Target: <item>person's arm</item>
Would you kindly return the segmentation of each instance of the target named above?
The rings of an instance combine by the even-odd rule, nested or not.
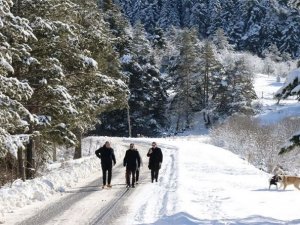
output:
[[[139,152],[137,150],[137,158],[138,164],[138,168],[140,168],[141,162],[141,158]]]
[[[111,149],[112,153],[112,159],[114,163],[114,166],[116,164],[116,160],[115,156],[114,151],[115,150]]]
[[[163,155],[161,149],[159,149],[160,154],[160,158],[159,162],[162,163],[163,161]]]
[[[153,151],[152,152],[152,148],[150,148],[147,154],[147,157],[150,157]]]
[[[123,166],[125,167],[127,163],[128,152],[126,150],[125,156],[123,160]]]
[[[99,149],[95,151],[96,156],[100,159],[101,159],[101,148],[99,148]]]

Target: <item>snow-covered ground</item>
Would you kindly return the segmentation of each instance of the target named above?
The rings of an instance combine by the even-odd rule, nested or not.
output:
[[[100,184],[100,162],[94,155],[94,150],[103,145],[106,140],[110,140],[115,151],[118,164],[122,162],[123,156],[130,142],[136,143],[138,148],[143,148],[144,158],[146,149],[153,140],[157,141],[164,154],[164,161],[160,173],[159,182],[150,184],[150,173],[147,169],[147,164],[145,160],[143,171],[147,177],[132,193],[125,203],[126,213],[116,217],[112,224],[116,225],[149,224],[161,225],[168,224],[176,225],[217,224],[300,224],[300,216],[298,206],[300,199],[300,192],[293,187],[289,187],[285,190],[268,189],[268,179],[272,176],[257,169],[229,151],[210,145],[208,135],[197,136],[194,130],[187,136],[170,138],[154,139],[140,138],[136,139],[104,137],[91,137],[84,140],[84,159],[72,160],[48,165],[44,175],[26,182],[16,181],[10,186],[0,188],[0,223],[9,224],[15,224],[38,213],[42,209],[66,196],[98,179]],[[263,113],[257,117],[267,123],[275,122],[287,116],[296,116],[300,115],[299,103],[292,99],[282,101],[277,106],[272,94],[277,91],[283,82],[276,82],[276,78],[260,74],[256,78],[255,86],[257,94],[260,98],[258,102],[263,106]],[[91,194],[82,199],[69,209],[46,224],[88,224],[95,212],[96,205],[100,207],[107,201],[113,198],[115,193],[124,187],[120,185],[108,193],[103,190],[102,192],[97,185],[88,190]],[[119,184],[124,182],[123,168],[117,165],[120,172],[112,181]],[[195,129],[202,132],[204,128],[195,123]]]
[[[261,123],[270,124],[275,123],[285,118],[289,117],[300,116],[300,106],[299,102],[294,98],[296,97],[291,97],[285,100],[280,100],[280,104],[276,104],[278,99],[274,99],[274,95],[280,88],[284,84],[284,80],[282,77],[280,82],[277,82],[276,77],[263,74],[257,74],[256,76],[254,85],[256,93],[259,99],[256,100],[256,104],[262,105],[262,111],[259,115],[255,116],[263,122]]]
[[[255,168],[229,151],[205,143],[207,138],[203,137],[198,140],[188,140],[184,138],[173,140],[158,140],[161,146],[166,160],[163,164],[161,176],[158,183],[150,183],[138,188],[135,196],[128,205],[129,212],[125,218],[121,218],[119,224],[149,224],[162,225],[166,224],[179,225],[185,224],[189,225],[196,224],[300,224],[300,214],[297,206],[300,200],[300,193],[292,187],[285,191],[281,190],[276,190],[274,185],[271,190],[268,189],[268,178],[271,176]]]

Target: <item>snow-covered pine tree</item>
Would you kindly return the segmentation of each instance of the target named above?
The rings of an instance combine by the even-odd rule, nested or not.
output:
[[[138,134],[148,136],[158,136],[164,130],[166,123],[165,111],[166,101],[166,95],[163,85],[162,87],[161,75],[159,70],[155,63],[153,51],[151,44],[147,38],[145,30],[141,23],[137,23],[132,31],[132,40],[129,41],[126,50],[128,52],[121,57],[122,68],[124,75],[128,77],[128,82],[130,91],[130,95],[128,101],[129,111],[133,136],[137,136]],[[119,110],[103,115],[102,119],[103,123],[97,128],[97,132],[102,134],[119,135],[128,135],[127,110]],[[112,118],[109,120],[106,118]]]
[[[159,14],[157,24],[164,29],[165,29],[171,26],[180,27],[181,25],[181,15],[180,17],[181,11],[180,13],[181,6],[181,2],[176,0],[162,0],[161,2],[162,6],[160,11]]]
[[[67,75],[73,70],[80,70],[80,66],[83,65],[83,61],[79,56],[79,49],[77,44],[78,38],[74,31],[77,27],[73,26],[74,22],[74,12],[77,6],[69,1],[25,1],[19,2],[15,9],[18,14],[28,19],[38,40],[30,43],[33,55],[37,60],[32,62],[28,71],[23,71],[21,76],[27,79],[34,89],[34,93],[32,97],[26,104],[29,111],[37,117],[39,122],[31,125],[30,133],[34,133],[39,135],[37,143],[28,146],[27,152],[35,152],[34,146],[39,146],[38,159],[46,154],[50,155],[56,144],[65,144],[73,147],[76,143],[76,138],[70,129],[70,121],[78,112],[73,102],[73,98],[70,94],[66,86],[67,80]],[[73,69],[71,65],[76,65]]]
[[[278,102],[282,99],[284,99],[290,96],[297,96],[297,99],[300,100],[299,95],[300,97],[300,63],[298,63],[298,68],[294,70],[289,73],[284,84],[275,94],[275,96],[278,100]],[[288,152],[294,149],[295,147],[300,146],[299,137],[300,139],[300,134],[298,133],[297,133],[292,136],[287,144],[281,148],[279,154],[283,154]]]
[[[13,66],[13,64],[17,64],[22,65],[23,68],[27,68],[30,60],[30,48],[27,44],[27,41],[31,39],[36,39],[26,19],[14,15],[11,11],[13,5],[12,1],[4,0],[0,2],[0,83],[0,157],[4,157],[9,152],[15,156],[17,156],[17,151],[22,147],[24,147],[22,142],[17,135],[22,134],[28,129],[30,122],[33,122],[34,118],[21,102],[27,100],[32,96],[33,90],[25,79],[19,76],[18,72]]]
[[[197,35],[197,31],[194,29],[185,29],[180,32],[176,40],[178,49],[178,53],[174,53],[177,55],[172,56],[168,70],[169,71],[169,75],[173,81],[174,92],[176,93],[172,102],[171,103],[171,109],[172,113],[176,118],[176,132],[183,129],[190,127],[191,123],[191,114],[194,108],[196,108],[199,100],[196,99],[195,86],[199,70],[199,49]],[[200,95],[204,92],[200,91]]]
[[[300,100],[299,95],[300,97],[300,67],[297,68],[289,73],[283,86],[275,93],[275,97],[279,99],[279,100],[284,99],[290,96],[297,96],[297,99]]]
[[[200,63],[201,67],[200,72],[201,70],[201,78],[200,82],[203,87],[203,93],[202,102],[204,110],[203,113],[205,125],[207,126],[211,125],[211,118],[210,111],[214,108],[213,105],[213,100],[216,96],[218,93],[218,89],[220,82],[222,78],[223,69],[221,63],[216,59],[212,43],[208,41],[205,41],[203,46],[201,50]]]
[[[253,75],[243,59],[237,59],[223,69],[226,71],[222,74],[222,78],[220,82],[218,91],[214,100],[215,108],[215,113],[218,114],[218,117],[226,117],[231,115],[237,113],[248,115],[254,112],[251,106],[252,100],[257,98],[254,90],[253,81]]]
[[[131,49],[133,56],[132,61],[128,64],[131,68],[127,71],[130,73],[130,78],[129,86],[131,93],[129,103],[131,114],[132,127],[133,133],[151,136],[158,136],[164,130],[166,123],[165,111],[167,96],[163,86],[162,85],[161,75],[159,70],[155,63],[154,56],[150,41],[147,39],[145,30],[141,23],[137,23],[134,28],[133,33]]]
[[[296,6],[300,4],[295,0],[287,1],[261,1],[253,0],[243,1],[229,0],[225,1],[215,0],[206,1],[194,0],[165,0],[145,1],[117,0],[130,20],[132,24],[139,20],[146,23],[146,28],[149,28],[148,24],[153,24],[161,26],[164,29],[174,26],[182,28],[187,28],[196,27],[200,35],[205,38],[210,38],[218,28],[222,28],[229,38],[229,42],[235,46],[238,50],[247,50],[261,55],[263,51],[272,44],[276,45],[281,53],[288,52],[294,59],[300,55],[299,44],[297,40],[300,36],[300,32],[298,28],[300,23],[299,18],[300,11]]]
[[[39,61],[31,71],[39,76],[32,76],[31,73],[26,74],[35,86],[35,94],[28,105],[33,106],[32,111],[38,115],[45,115],[51,119],[50,126],[36,127],[43,136],[42,140],[46,143],[53,142],[76,145],[75,158],[81,157],[81,147],[80,143],[82,134],[95,125],[99,114],[114,107],[121,107],[126,97],[127,87],[121,79],[118,56],[113,49],[111,37],[109,29],[104,22],[95,1],[65,1],[58,0],[54,1],[21,1],[21,13],[31,21],[31,25],[39,40],[37,43],[33,43],[33,52]],[[43,100],[40,96],[48,97],[47,101]]]
[[[226,50],[231,50],[232,48],[233,47],[229,44],[227,36],[225,34],[223,29],[222,28],[218,28],[214,34],[212,38],[212,42],[216,47],[218,51],[228,49]]]

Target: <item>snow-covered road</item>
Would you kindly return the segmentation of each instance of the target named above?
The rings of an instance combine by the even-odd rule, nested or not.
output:
[[[66,189],[63,197],[56,196],[45,206],[37,208],[38,202],[21,210],[17,210],[7,217],[5,224],[16,224],[21,221],[25,224],[100,224],[113,225],[152,224],[159,225],[170,224],[174,225],[215,224],[300,224],[299,204],[300,200],[300,192],[291,186],[285,191],[272,189],[268,190],[268,178],[272,176],[257,169],[229,151],[208,144],[207,137],[185,137],[173,139],[156,139],[164,154],[164,160],[160,174],[159,181],[155,183],[150,183],[150,173],[147,167],[148,161],[146,153],[153,139],[142,138],[136,139],[112,139],[113,143],[124,146],[128,146],[129,142],[134,142],[143,156],[144,165],[141,174],[142,179],[140,185],[121,196],[125,189],[124,168],[120,165],[113,169],[113,188],[109,190],[101,190],[100,170],[92,174],[77,185]],[[112,209],[104,221],[103,213],[110,205]],[[122,162],[123,154],[118,154],[117,161]],[[116,204],[112,203],[119,198],[122,199]],[[25,214],[27,218],[22,218]]]
[[[153,224],[157,225],[170,224],[174,225],[193,224],[300,224],[300,217],[298,206],[300,199],[300,192],[292,187],[287,191],[268,189],[268,180],[271,175],[265,173],[257,169],[229,151],[205,143],[207,138],[203,137],[196,140],[185,138],[174,140],[161,139],[159,142],[164,154],[164,161],[159,182],[156,184],[147,184],[135,192],[134,198],[127,201],[126,206],[129,212],[115,223],[119,225],[124,224]]]

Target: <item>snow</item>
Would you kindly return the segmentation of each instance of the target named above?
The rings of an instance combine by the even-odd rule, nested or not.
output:
[[[146,166],[142,169],[146,172],[146,180],[139,184],[130,197],[125,203],[126,213],[120,214],[112,224],[117,225],[149,224],[158,225],[170,224],[175,225],[216,224],[300,224],[298,205],[300,201],[299,191],[290,185],[286,190],[276,189],[273,185],[270,190],[268,180],[273,175],[263,172],[231,152],[225,149],[211,145],[206,130],[201,124],[202,113],[194,117],[193,130],[184,132],[181,136],[157,139],[143,138],[89,137],[83,140],[83,159],[71,160],[71,150],[69,159],[51,164],[47,164],[39,177],[25,182],[18,180],[11,185],[4,186],[0,190],[0,223],[9,224],[14,224],[22,220],[25,214],[28,218],[38,212],[37,208],[44,207],[65,195],[79,185],[86,185],[92,180],[99,178],[100,162],[94,155],[94,151],[108,140],[112,143],[116,155],[117,163],[121,163],[125,152],[130,142],[137,143],[138,146],[151,146],[151,141],[156,141],[163,151],[164,159],[160,172],[159,181],[154,183],[150,183],[150,173]],[[278,121],[288,116],[298,116],[300,111],[295,99],[286,99],[277,106],[273,94],[284,84],[276,81],[276,77],[269,77],[260,73],[256,78],[255,88],[264,112],[256,117],[266,123]],[[77,207],[73,206],[67,212],[55,219],[58,225],[60,220],[65,224],[86,224],[86,221],[90,221],[97,206],[113,198],[116,190],[112,189],[110,195],[97,191],[79,202]],[[114,181],[118,183],[124,182],[124,177],[122,172]],[[58,156],[66,154],[66,150],[58,151]],[[82,208],[86,209],[82,215]],[[146,160],[143,165],[147,165]]]
[[[200,137],[198,141],[185,138],[178,138],[175,140],[169,139],[159,140],[158,142],[163,151],[165,160],[162,167],[159,182],[154,184],[150,183],[146,184],[136,193],[134,198],[130,200],[128,212],[125,218],[121,218],[119,224],[170,224],[174,225],[191,224],[284,224],[292,222],[295,224],[300,223],[298,210],[295,204],[300,201],[300,196],[297,190],[291,188],[287,191],[275,190],[274,185],[270,191],[268,188],[268,180],[271,175],[263,172],[254,167],[227,150],[203,143],[206,139]],[[285,207],[292,204],[295,207]]]
[[[127,64],[131,63],[132,61],[132,56],[133,55],[127,54],[123,56],[122,55],[121,61],[122,63]]]
[[[262,74],[257,74],[254,85],[256,93],[259,98],[256,102],[263,106],[262,111],[256,117],[264,124],[273,124],[282,120],[288,117],[295,117],[300,116],[300,105],[298,101],[293,97],[280,101],[280,104],[276,104],[278,100],[274,99],[274,95],[284,84],[284,82],[277,82],[277,78],[274,76],[270,76]]]
[[[4,67],[8,72],[14,73],[14,69],[13,68],[10,64],[5,58],[1,57],[0,60],[0,66]]]
[[[84,62],[84,65],[92,67],[96,69],[98,68],[98,65],[97,60],[96,62],[93,58],[83,55],[79,55]]]
[[[299,84],[300,78],[300,69],[296,69],[292,71],[288,74],[288,75],[284,84],[277,92],[277,94],[278,94],[282,93],[283,89],[284,89],[290,85],[294,83],[294,81],[297,81]],[[300,87],[299,86],[299,85],[295,87],[291,92],[291,93],[296,92],[296,93],[298,92]]]

